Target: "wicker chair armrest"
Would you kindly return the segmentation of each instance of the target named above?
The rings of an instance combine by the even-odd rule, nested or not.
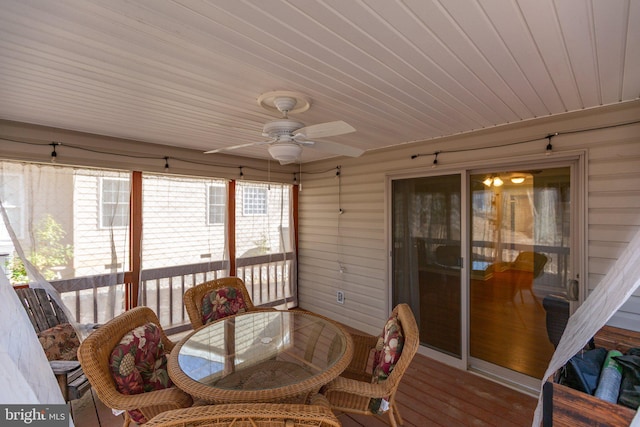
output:
[[[376,348],[378,337],[372,335],[351,333],[354,346],[353,356],[349,365],[345,370],[345,376],[356,379],[370,378],[371,372],[367,370],[372,351]]]
[[[309,404],[312,405],[325,407],[330,409],[331,406],[330,403],[325,396],[319,393],[316,393],[309,398]]]
[[[324,387],[322,393],[327,397],[329,401],[333,403],[331,396],[332,393],[345,393],[352,394],[369,398],[385,398],[390,395],[391,391],[384,382],[376,384],[372,383],[354,380],[342,377],[338,377]]]
[[[114,390],[110,393],[109,402],[115,409],[124,410],[128,410],[139,409],[148,417],[147,411],[144,409],[156,406],[161,407],[166,407],[170,409],[174,409],[191,406],[193,402],[191,396],[176,387],[170,387],[170,388],[143,393],[130,395],[122,394]],[[100,398],[100,393],[97,394]]]

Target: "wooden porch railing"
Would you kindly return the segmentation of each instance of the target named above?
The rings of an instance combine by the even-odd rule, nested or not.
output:
[[[190,328],[188,317],[184,307],[183,296],[187,289],[203,282],[226,276],[229,266],[229,261],[210,262],[143,270],[141,276],[141,293],[139,299],[140,304],[152,308],[157,314],[164,328],[171,334]],[[79,323],[103,323],[124,311],[124,273],[109,275],[98,275],[50,282],[60,293],[63,300]],[[293,300],[293,253],[265,255],[236,260],[236,275],[245,282],[253,303],[257,306],[271,306],[290,305]]]

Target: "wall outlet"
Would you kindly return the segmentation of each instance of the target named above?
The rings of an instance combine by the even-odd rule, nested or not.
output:
[[[344,304],[344,292],[342,291],[337,291],[336,297],[337,303],[342,304]]]

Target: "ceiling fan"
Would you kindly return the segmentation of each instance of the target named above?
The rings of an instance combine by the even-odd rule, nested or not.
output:
[[[282,164],[287,164],[299,161],[303,147],[311,147],[315,149],[333,154],[354,157],[360,156],[365,150],[329,141],[317,141],[316,139],[340,135],[354,132],[355,128],[343,121],[335,121],[306,126],[302,122],[288,118],[289,114],[301,112],[308,110],[311,103],[308,97],[296,92],[284,91],[276,91],[263,94],[258,98],[258,104],[267,109],[282,113],[282,118],[268,122],[264,125],[262,136],[271,138],[267,141],[262,141],[222,148],[204,152],[207,154],[233,150],[244,147],[256,145],[269,145],[268,150],[271,156]]]

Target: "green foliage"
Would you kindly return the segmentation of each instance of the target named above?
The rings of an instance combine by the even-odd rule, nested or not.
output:
[[[39,221],[35,229],[35,245],[31,252],[27,258],[40,272],[46,280],[52,280],[57,278],[57,272],[52,268],[65,266],[73,259],[73,249],[71,245],[62,243],[66,232],[55,220],[50,214],[48,214]],[[13,284],[27,283],[28,279],[26,269],[21,259],[15,253],[8,265],[8,269],[12,272],[10,279]]]

